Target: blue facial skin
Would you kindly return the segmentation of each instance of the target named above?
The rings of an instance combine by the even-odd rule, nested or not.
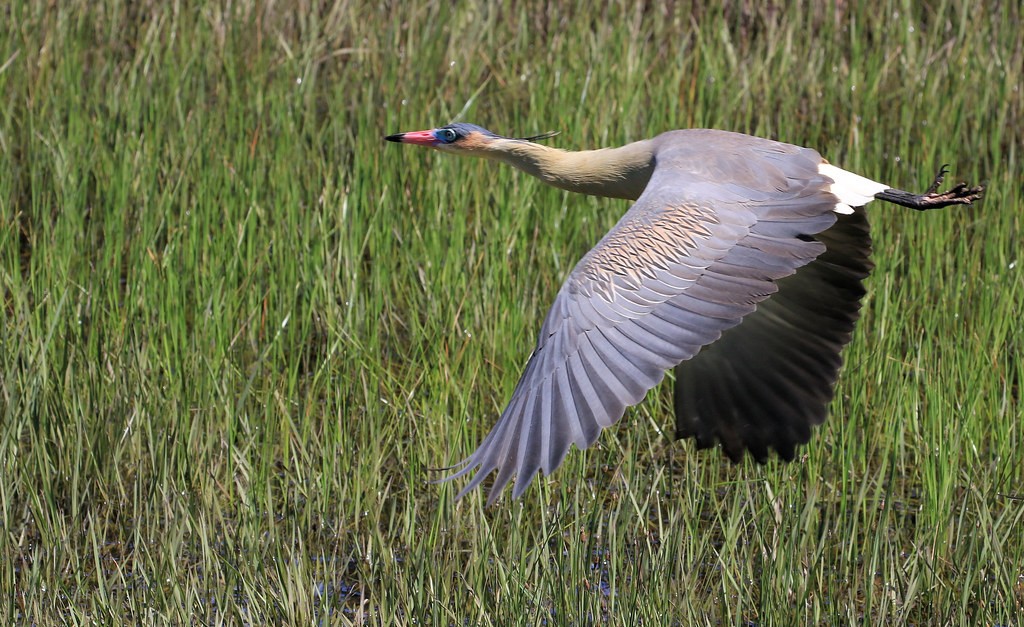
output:
[[[440,143],[447,144],[453,143],[460,138],[460,134],[454,129],[450,127],[445,127],[436,129],[431,133]]]
[[[452,143],[474,132],[477,132],[489,137],[498,137],[496,134],[484,128],[474,124],[466,123],[455,123],[433,130],[434,137],[440,142],[446,144]]]

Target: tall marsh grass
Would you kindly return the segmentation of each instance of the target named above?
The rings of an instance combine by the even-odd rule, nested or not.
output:
[[[0,519],[0,616],[8,623],[638,624],[1021,624],[1024,613],[1024,329],[1022,40],[1017,2],[736,2],[723,9],[698,3],[449,2],[225,3],[15,0],[0,10]],[[536,482],[522,499],[485,508],[479,491],[456,503],[454,484],[431,485],[432,471],[471,453],[506,401],[552,297],[571,266],[627,208],[626,203],[564,194],[508,169],[384,144],[383,134],[438,126],[458,117],[509,134],[562,130],[554,143],[568,149],[621,144],[675,128],[709,125],[816,147],[833,162],[904,189],[922,189],[940,164],[950,162],[954,177],[987,185],[987,198],[975,207],[922,214],[889,206],[872,207],[877,269],[829,419],[794,464],[729,464],[718,451],[697,453],[690,442],[671,442],[670,390],[660,388],[585,452],[574,451],[556,475]]]

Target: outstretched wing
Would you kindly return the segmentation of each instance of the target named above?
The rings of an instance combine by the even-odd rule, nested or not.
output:
[[[462,462],[463,468],[446,479],[459,477],[476,470],[460,497],[497,471],[487,502],[491,504],[515,475],[514,497],[520,496],[538,470],[548,475],[560,465],[572,444],[584,449],[663,378],[666,371],[692,357],[754,311],[759,304],[778,290],[778,282],[823,253],[826,247],[814,237],[835,223],[837,198],[828,191],[831,180],[817,172],[821,160],[815,151],[766,141],[758,146],[719,156],[717,163],[696,163],[693,143],[683,155],[664,148],[645,192],[616,226],[580,261],[561,288],[544,323],[536,347],[505,411],[477,450]]]

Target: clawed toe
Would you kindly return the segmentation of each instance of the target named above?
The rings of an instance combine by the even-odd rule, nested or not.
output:
[[[979,186],[969,187],[964,181],[944,192],[937,192],[949,170],[948,164],[943,164],[930,186],[920,197],[921,203],[925,208],[947,206],[953,204],[969,204],[982,197],[983,188]]]
[[[943,181],[945,176],[948,172],[949,164],[943,164],[934,179],[931,185],[930,185],[922,196],[930,196],[935,194]]]
[[[964,182],[962,182],[942,194],[928,193],[924,197],[930,202],[940,203],[969,204],[982,197],[983,188],[979,186],[977,187],[970,187]]]

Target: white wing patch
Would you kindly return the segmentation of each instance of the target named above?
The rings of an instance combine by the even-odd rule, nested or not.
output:
[[[889,186],[866,178],[827,163],[823,163],[818,166],[819,173],[832,179],[833,183],[828,190],[840,200],[835,207],[834,212],[842,214],[853,214],[853,207],[860,207],[875,199],[875,195],[889,188]]]

